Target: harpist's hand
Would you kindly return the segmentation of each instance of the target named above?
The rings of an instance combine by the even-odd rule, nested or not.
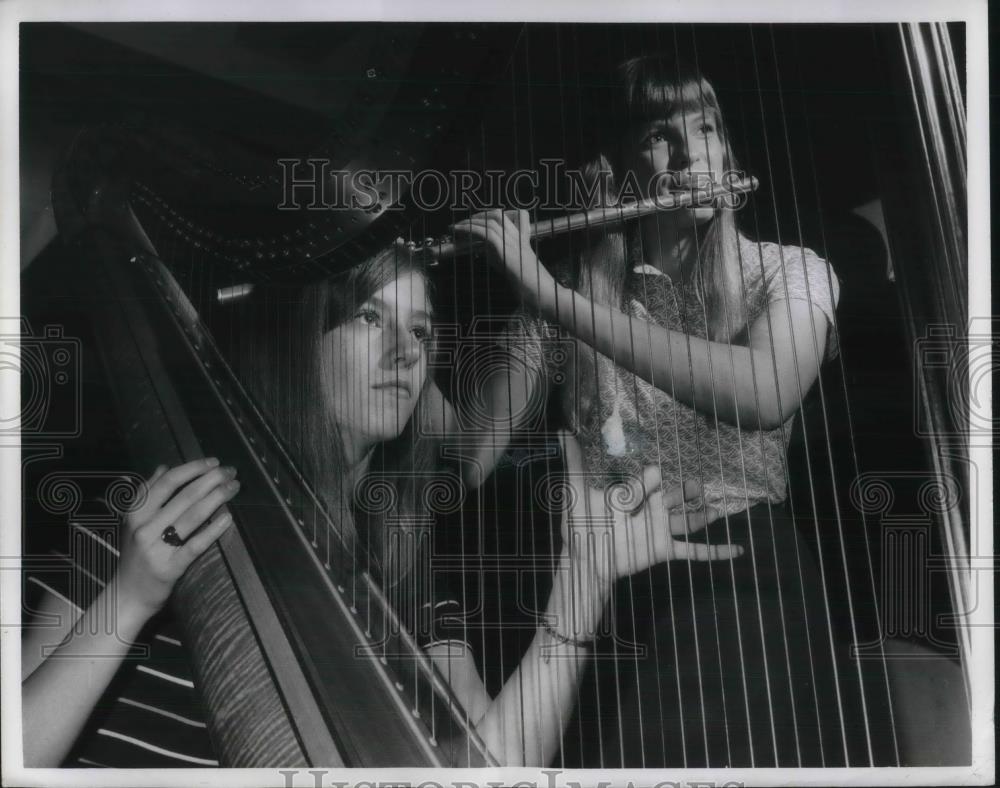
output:
[[[491,263],[508,275],[532,304],[537,304],[540,293],[553,291],[556,286],[555,280],[545,267],[540,264],[530,244],[528,229],[530,224],[527,210],[509,211],[492,210],[475,214],[468,219],[456,223],[450,228],[457,243],[477,241],[485,243]]]
[[[699,544],[676,539],[675,535],[698,531],[721,515],[713,508],[673,515],[668,511],[700,496],[701,488],[695,482],[662,491],[659,467],[647,466],[641,481],[612,485],[602,491],[587,485],[582,451],[575,437],[564,431],[560,436],[572,498],[571,510],[563,520],[563,543],[570,546],[570,554],[576,564],[587,564],[605,584],[669,560],[683,559],[700,561],[730,559],[742,555],[743,547],[726,544]]]
[[[169,597],[175,583],[195,558],[206,550],[232,524],[229,515],[218,516],[198,530],[218,508],[233,497],[240,487],[235,480],[235,469],[220,467],[216,459],[200,459],[168,470],[161,465],[146,482],[147,493],[145,501],[126,517],[119,564],[115,579],[119,603],[148,617],[160,609]]]

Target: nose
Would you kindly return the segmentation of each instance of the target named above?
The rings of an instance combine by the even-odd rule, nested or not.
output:
[[[394,333],[395,344],[390,350],[390,354],[393,364],[407,368],[411,367],[419,360],[421,352],[421,345],[419,339],[405,326],[400,326]]]
[[[691,163],[691,158],[689,154],[688,146],[683,142],[679,142],[671,149],[671,156],[670,169],[676,171],[684,170],[689,168]]]
[[[702,160],[704,151],[699,151],[697,141],[691,140],[689,141],[680,141],[674,146],[671,152],[671,169],[675,171],[679,171],[692,169],[694,165]]]

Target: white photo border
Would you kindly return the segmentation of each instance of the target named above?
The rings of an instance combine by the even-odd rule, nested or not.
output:
[[[687,0],[631,0],[615,3],[586,0],[540,3],[536,0],[400,2],[337,3],[290,0],[277,4],[264,0],[47,0],[0,3],[0,188],[0,320],[19,316],[19,171],[18,24],[29,21],[442,21],[615,22],[644,20],[663,22],[850,22],[965,21],[967,34],[968,188],[969,222],[969,317],[991,318],[988,47],[987,3],[983,0],[842,0],[817,6],[794,0],[714,0],[695,4]],[[534,785],[551,788],[569,783],[650,786],[663,782],[696,785],[922,785],[993,784],[995,775],[993,582],[991,571],[972,572],[978,606],[968,622],[972,630],[972,765],[959,767],[895,768],[562,771],[557,769],[350,769],[325,772],[321,785],[367,786],[388,783],[415,785]],[[19,683],[12,678],[20,675],[19,627],[4,625],[0,667],[2,678],[2,782],[7,785],[41,786],[110,785],[313,786],[305,769],[292,777],[276,769],[89,770],[85,769],[23,769],[20,747],[21,709]],[[18,568],[20,551],[20,455],[17,445],[0,442],[0,569]],[[976,562],[993,567],[991,446],[971,446],[969,460],[981,468],[973,511],[983,515],[975,530]],[[1,622],[17,621],[20,607],[19,571],[0,571]],[[20,406],[18,377],[0,374],[0,415],[18,414]],[[986,395],[974,404],[977,419],[991,418],[990,382],[977,381],[977,392]]]

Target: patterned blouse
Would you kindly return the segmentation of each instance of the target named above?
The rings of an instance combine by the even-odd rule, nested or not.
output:
[[[583,343],[571,340],[556,327],[541,319],[520,317],[512,322],[508,349],[525,364],[543,373],[551,384],[558,384],[565,414],[584,451],[589,484],[599,488],[618,478],[640,476],[644,465],[659,464],[665,488],[692,478],[703,482],[705,503],[733,514],[765,501],[783,502],[787,488],[785,456],[794,415],[776,430],[741,429],[710,414],[700,414]],[[838,344],[834,313],[839,297],[839,282],[830,265],[809,249],[754,241],[740,235],[739,248],[743,271],[748,327],[774,303],[789,300],[806,300],[821,310],[829,322],[823,361],[836,357]],[[639,260],[625,283],[627,311],[632,315],[695,337],[707,338],[704,312],[691,283],[675,284],[670,277]]]

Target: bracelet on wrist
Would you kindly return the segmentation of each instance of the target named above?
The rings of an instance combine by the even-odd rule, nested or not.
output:
[[[564,635],[556,630],[547,622],[542,625],[542,629],[550,639],[561,645],[569,645],[579,649],[591,649],[597,637],[580,638],[576,638]],[[548,663],[550,654],[547,652],[543,652],[543,660]]]

